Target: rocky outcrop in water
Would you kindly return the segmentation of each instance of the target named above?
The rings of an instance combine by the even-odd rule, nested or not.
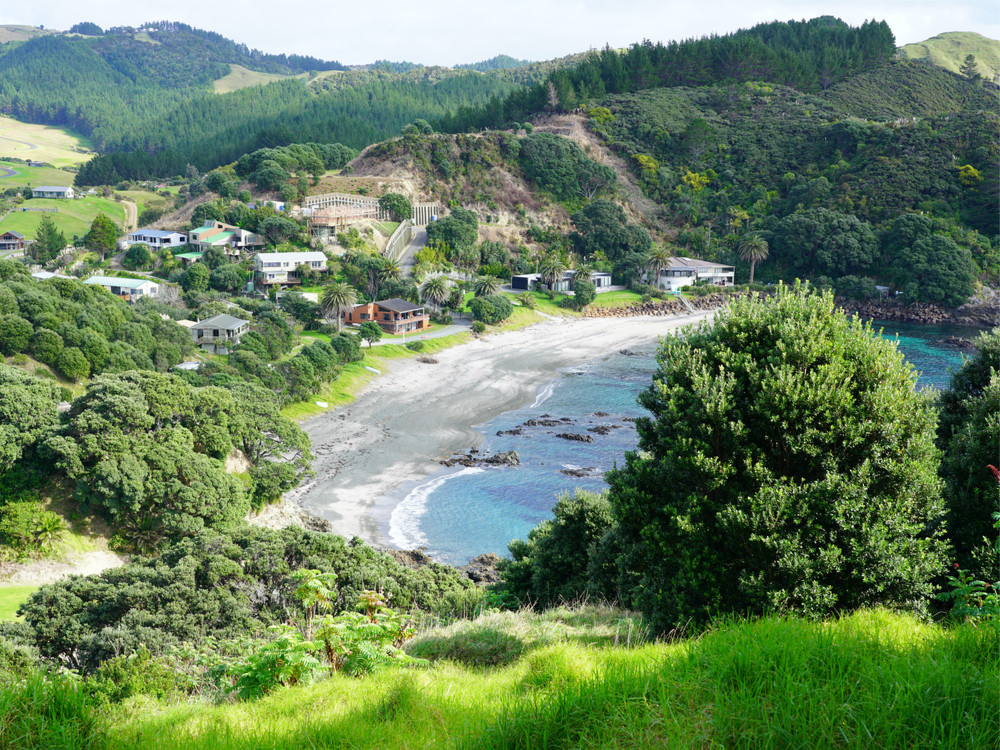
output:
[[[589,443],[593,443],[594,439],[592,435],[587,435],[575,433],[559,433],[555,436],[565,440]]]
[[[462,466],[467,467],[492,466],[518,466],[520,462],[520,457],[517,451],[507,451],[488,456],[479,454],[476,450],[470,450],[469,452],[438,461],[446,467]]]

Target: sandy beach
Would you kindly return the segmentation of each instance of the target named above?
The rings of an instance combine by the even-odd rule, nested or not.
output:
[[[504,412],[531,404],[540,385],[559,376],[558,369],[608,355],[634,344],[663,336],[711,316],[711,312],[675,317],[551,320],[517,331],[490,336],[435,354],[436,364],[426,364],[413,359],[394,361],[389,371],[369,385],[354,403],[303,423],[313,443],[315,478],[286,496],[286,505],[300,505],[306,512],[330,521],[333,532],[348,537],[358,536],[373,545],[390,546],[372,512],[378,500],[403,483],[422,479],[441,468],[438,459],[478,445],[483,437],[473,428]]]

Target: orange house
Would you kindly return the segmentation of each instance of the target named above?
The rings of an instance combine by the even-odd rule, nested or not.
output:
[[[363,322],[372,321],[378,323],[385,333],[392,334],[398,334],[422,330],[430,327],[430,319],[424,307],[397,298],[359,305],[344,314],[344,323],[349,324],[359,324]]]

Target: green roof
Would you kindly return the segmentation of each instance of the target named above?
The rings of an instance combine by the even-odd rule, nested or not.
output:
[[[195,251],[174,255],[175,258],[196,260],[201,258],[204,253]]]

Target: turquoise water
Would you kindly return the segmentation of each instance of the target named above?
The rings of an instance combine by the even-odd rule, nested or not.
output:
[[[509,540],[525,537],[542,519],[549,518],[557,495],[577,487],[600,491],[606,487],[602,474],[636,446],[637,438],[632,420],[646,413],[636,402],[637,394],[649,385],[655,366],[655,344],[649,344],[632,357],[619,353],[564,370],[557,378],[540,388],[533,404],[501,415],[477,428],[484,436],[481,452],[518,451],[522,462],[515,468],[446,468],[419,483],[405,485],[386,502],[392,513],[382,524],[388,539],[398,548],[424,547],[438,561],[459,565],[484,552],[506,553]],[[960,364],[962,355],[937,343],[946,336],[975,337],[977,329],[878,322],[886,339],[898,340],[900,349],[919,373],[919,387],[947,387],[950,369]],[[559,426],[523,427],[522,435],[497,435],[498,431],[512,430],[530,419],[570,420]],[[556,436],[559,432],[593,436],[593,443],[569,441]],[[566,476],[562,470],[586,470],[587,477]],[[588,430],[606,427],[604,436]]]

